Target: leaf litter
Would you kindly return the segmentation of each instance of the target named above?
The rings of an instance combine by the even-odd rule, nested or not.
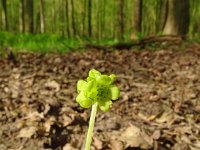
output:
[[[50,149],[77,150],[83,148],[89,119],[89,110],[82,109],[75,101],[76,93],[76,82],[86,77],[89,70],[94,68],[108,74],[113,73],[118,75],[117,83],[121,90],[121,95],[120,100],[115,102],[111,110],[106,113],[98,112],[94,132],[94,136],[92,146],[92,150],[128,150],[135,149],[158,150],[200,150],[200,49],[194,45],[190,45],[183,51],[174,51],[169,48],[156,51],[152,51],[144,50],[140,52],[133,50],[110,51],[98,50],[89,50],[85,52],[74,52],[61,55],[55,54],[40,54],[22,53],[17,55],[18,65],[13,64],[6,60],[1,62],[0,69],[0,150],[37,150]]]

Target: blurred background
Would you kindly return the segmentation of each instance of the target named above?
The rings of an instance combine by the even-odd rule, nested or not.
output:
[[[94,130],[94,136],[91,150],[200,150],[200,17],[200,0],[0,0],[0,150],[79,150],[84,146],[90,113],[90,109],[82,109],[76,101],[77,94],[77,80],[86,79],[89,70],[94,68],[101,72],[109,75],[113,73],[117,75],[116,85],[119,86],[121,92],[119,101],[114,102],[110,111],[106,113],[98,112]]]
[[[129,42],[153,35],[174,35],[187,36],[188,38],[198,40],[200,29],[200,23],[199,19],[200,15],[200,1],[196,0],[1,0],[0,7],[0,47],[11,47],[20,50],[24,49],[33,50],[53,50],[64,51],[79,47],[88,43],[101,44],[106,44],[106,45],[123,42]]]

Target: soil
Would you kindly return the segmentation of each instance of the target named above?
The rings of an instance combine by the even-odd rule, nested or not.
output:
[[[140,51],[132,50],[109,51],[92,49],[84,52],[73,52],[65,54],[47,54],[19,53],[16,57],[17,63],[13,63],[9,60],[0,58],[0,150],[42,150],[46,149],[51,150],[78,150],[83,149],[87,130],[90,113],[90,109],[83,109],[74,101],[77,95],[76,84],[79,79],[85,79],[89,70],[94,68],[105,74],[115,73],[117,76],[116,84],[120,87],[121,92],[119,100],[113,103],[112,107],[109,112],[104,113],[99,110],[97,115],[92,145],[91,150],[138,150],[142,149],[151,150],[200,150],[200,46],[192,43],[184,47],[170,47],[154,51],[148,49]]]

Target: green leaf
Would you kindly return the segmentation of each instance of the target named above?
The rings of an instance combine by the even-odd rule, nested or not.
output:
[[[120,92],[119,88],[116,86],[112,86],[110,87],[111,95],[111,99],[113,100],[117,100],[119,98]]]
[[[81,90],[86,90],[87,86],[87,82],[83,80],[79,80],[77,84],[77,88],[78,92],[83,91]]]
[[[78,96],[77,95],[76,100],[80,105],[80,106],[84,108],[88,108],[91,107],[92,103],[93,102],[85,97],[84,92],[80,92]]]
[[[88,82],[86,91],[89,91],[95,88],[96,88],[96,81],[92,80]]]
[[[108,99],[106,100],[104,100],[98,101],[99,108],[104,112],[108,111],[112,104],[112,101]]]
[[[109,76],[111,80],[111,85],[116,79],[116,75],[112,74]]]
[[[88,99],[91,99],[94,103],[97,99],[97,93],[98,93],[96,89],[95,88],[89,91],[86,91],[86,95]]]
[[[91,77],[87,77],[87,79],[86,79],[88,82],[92,80],[93,80],[95,79]]]
[[[105,75],[100,75],[102,76],[98,78],[97,81],[99,84],[109,85],[111,82],[111,78],[109,76]]]
[[[89,77],[96,79],[100,77],[101,75],[102,74],[98,71],[94,69],[93,69],[89,71]]]

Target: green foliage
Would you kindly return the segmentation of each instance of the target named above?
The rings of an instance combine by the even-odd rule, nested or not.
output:
[[[84,38],[80,38],[68,39],[64,37],[56,35],[40,34],[33,35],[31,34],[21,34],[19,33],[15,34],[8,32],[0,32],[0,48],[6,48],[10,47],[11,48],[16,52],[34,52],[47,53],[52,52],[59,53],[63,53],[71,51],[80,50],[84,50],[84,46],[88,44],[101,45],[112,45],[116,44],[120,42],[118,39],[114,39],[110,38],[106,39],[96,40],[85,37]]]
[[[77,31],[77,35],[73,35],[72,30],[72,7],[70,1],[58,0],[59,1],[51,0],[45,0],[44,3],[45,28],[45,32],[48,34],[64,35],[67,36],[66,25],[67,21],[70,29],[70,37],[78,37],[83,38],[84,35],[87,35],[88,25],[88,18],[87,13],[88,9],[87,0],[78,0],[73,2],[75,7],[74,11],[75,21],[75,27]],[[110,1],[102,0],[93,0],[92,3],[92,36],[95,40],[99,39],[108,38],[116,38],[118,33],[118,28],[119,24],[118,19],[118,14],[119,6],[117,0],[108,0]],[[164,0],[143,0],[142,30],[142,35],[151,35],[161,31],[158,31],[158,27],[160,23],[161,15],[163,13],[161,5],[163,4]],[[197,36],[200,30],[198,26],[199,22],[200,10],[200,2],[197,0],[190,0],[190,29],[189,36]],[[9,25],[9,32],[16,32],[18,29],[18,25],[19,13],[14,13],[19,11],[19,0],[7,0],[7,9]],[[124,37],[130,38],[130,34],[132,30],[133,13],[134,5],[132,0],[124,0],[125,7],[124,8],[125,29],[125,33]],[[37,15],[40,13],[39,8],[40,7],[39,0],[34,0],[34,33],[40,33],[40,28],[39,30],[40,23],[39,19]],[[3,24],[2,19],[0,19],[0,30],[5,31]],[[68,21],[66,15],[66,2],[68,2]],[[0,15],[2,15],[2,10],[0,10]]]
[[[200,28],[199,24],[200,22],[199,23],[200,11],[200,2],[196,0],[190,0],[190,24],[189,33],[190,37],[199,38]]]
[[[34,35],[28,34],[19,34],[19,21],[20,13],[14,13],[19,11],[19,0],[14,1],[12,0],[7,0],[7,8],[8,30],[6,30],[3,17],[0,20],[0,47],[10,47],[17,51],[51,52],[65,52],[80,48],[87,44],[107,45],[111,45],[124,42],[130,42],[131,34],[133,30],[133,19],[134,1],[130,0],[125,0],[123,13],[124,17],[124,40],[117,39],[119,34],[119,10],[120,8],[118,0],[96,0],[92,1],[91,24],[92,22],[92,35],[88,37],[88,0],[80,0],[74,1],[74,11],[72,11],[72,1],[59,0],[57,1],[53,0],[51,1],[44,0],[44,20],[45,34],[40,34],[41,32],[40,8],[39,0],[34,0],[34,18],[33,22],[34,30]],[[143,0],[142,21],[142,32],[137,35],[139,40],[147,36],[161,34],[163,25],[161,19],[164,13],[164,0]],[[197,0],[190,0],[190,26],[188,34],[189,38],[198,38],[200,31],[199,23],[200,9],[200,2]],[[4,9],[0,9],[0,15],[3,16],[3,10]],[[26,10],[24,13],[25,21],[27,16]],[[74,27],[77,32],[72,32]],[[25,32],[26,22],[25,22],[24,30]],[[2,8],[1,3],[0,8]],[[9,32],[2,32],[7,31]]]
[[[112,100],[117,100],[119,97],[119,88],[113,84],[116,78],[117,77],[113,74],[109,75],[111,76],[105,75],[103,75],[98,71],[94,69],[92,69],[91,71],[90,69],[89,75],[86,81],[82,80],[79,80],[77,84],[77,89],[79,94],[76,99],[76,100],[80,105],[80,106],[84,108],[88,108],[92,106],[93,104],[98,103],[99,108],[103,111],[105,112],[108,111],[112,103],[111,99]]]
[[[75,39],[67,39],[64,37],[59,36],[55,35],[39,34],[35,35],[29,34],[14,34],[6,32],[0,32],[0,47],[6,48],[7,47],[12,47],[14,51],[18,52],[19,51],[23,51],[42,52],[42,53],[49,52],[58,52],[60,53],[70,51],[75,49],[81,46],[81,42],[79,40]]]

